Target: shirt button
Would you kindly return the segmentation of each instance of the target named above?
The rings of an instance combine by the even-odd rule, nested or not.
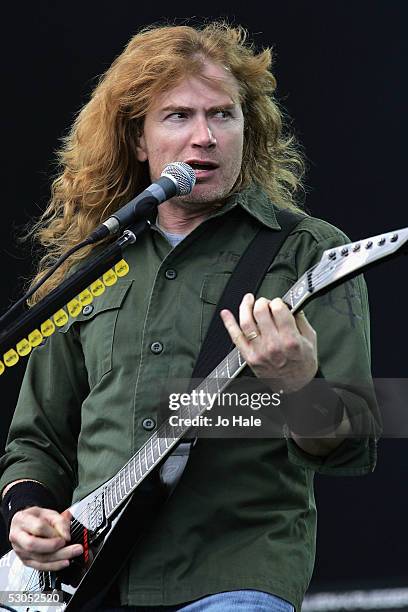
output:
[[[174,269],[167,269],[165,272],[165,278],[169,280],[172,280],[176,278],[177,276],[177,271]]]
[[[156,425],[156,423],[154,419],[150,418],[145,418],[144,420],[143,418],[142,424],[143,428],[147,431],[150,431],[154,429]]]
[[[89,315],[93,312],[94,308],[94,306],[92,305],[86,305],[83,309],[83,311],[82,311],[84,315]]]
[[[156,341],[151,344],[150,347],[151,352],[155,354],[160,354],[163,350],[163,344],[160,342]]]

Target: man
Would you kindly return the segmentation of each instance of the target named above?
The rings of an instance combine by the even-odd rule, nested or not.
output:
[[[237,261],[262,225],[279,232],[275,206],[293,209],[303,164],[292,139],[282,135],[282,116],[272,96],[275,86],[269,49],[258,54],[245,44],[243,31],[215,23],[198,30],[187,26],[150,28],[135,36],[113,64],[78,117],[61,155],[62,173],[54,183],[51,204],[37,228],[37,236],[48,249],[38,271],[41,275],[57,256],[87,236],[107,216],[158,177],[166,164],[184,160],[196,170],[197,182],[191,194],[161,204],[154,226],[126,253],[131,272],[96,301],[94,309],[79,316],[32,353],[1,466],[4,513],[10,527],[10,541],[23,562],[36,569],[59,570],[84,551],[80,545],[70,544],[69,519],[59,512],[110,478],[149,437],[157,422],[157,381],[190,377],[215,306]],[[370,411],[374,404],[344,382],[369,378],[368,311],[364,284],[359,278],[350,285],[348,311],[337,309],[344,296],[344,286],[331,291],[330,299],[317,299],[294,317],[280,298],[303,272],[318,261],[323,250],[346,241],[344,235],[327,223],[304,215],[271,265],[258,294],[243,296],[238,322],[228,310],[221,313],[226,328],[256,377],[274,380],[289,398],[309,388],[319,367],[326,380],[335,381],[314,436],[302,436],[288,417],[287,439],[199,439],[180,482],[149,533],[138,545],[118,579],[115,605],[129,609],[240,610],[289,610],[299,608],[313,569],[315,530],[313,472],[357,475],[375,468],[375,420]],[[37,299],[61,280],[72,260],[37,295]],[[364,436],[355,434],[353,422],[364,421]],[[313,401],[302,406],[313,422]]]

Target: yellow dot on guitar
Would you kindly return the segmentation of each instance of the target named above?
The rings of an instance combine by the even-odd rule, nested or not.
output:
[[[19,358],[18,353],[13,349],[11,349],[5,353],[3,357],[4,362],[6,366],[10,367],[15,365],[19,360]]]
[[[90,285],[90,289],[92,294],[96,297],[102,294],[105,290],[105,286],[102,281],[98,279]]]
[[[17,351],[20,356],[25,356],[29,354],[31,350],[31,345],[28,340],[24,338],[19,342],[18,343],[16,347]]]
[[[80,312],[81,312],[82,308],[82,306],[80,302],[77,298],[75,298],[68,302],[67,307],[69,314],[73,317],[77,317]]]
[[[28,340],[30,343],[31,347],[35,347],[42,343],[42,339],[43,341],[43,336],[39,330],[37,329],[36,329],[28,335]]]
[[[122,277],[126,275],[129,271],[129,266],[126,261],[123,259],[116,263],[114,269],[118,277]]]
[[[83,307],[89,304],[93,301],[93,296],[90,290],[86,289],[80,293],[78,297],[79,300],[82,306]]]
[[[106,272],[103,275],[102,280],[103,278],[103,283],[107,286],[111,286],[117,282],[117,276],[113,269],[111,269]]]
[[[68,316],[66,312],[62,309],[60,309],[53,315],[53,319],[57,327],[61,327],[65,325],[68,321]]]
[[[0,361],[0,375],[2,375],[5,370],[5,368],[4,364]]]
[[[44,337],[47,337],[53,334],[55,330],[55,326],[51,319],[49,319],[44,322],[40,325],[41,332]]]

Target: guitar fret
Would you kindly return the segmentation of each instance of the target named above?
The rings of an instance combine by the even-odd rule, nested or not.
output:
[[[219,382],[218,377],[214,380],[216,380],[217,390],[218,394],[220,391]]]
[[[136,476],[134,470],[134,461],[131,461],[129,465],[129,476],[130,488],[133,489],[137,483]]]
[[[142,447],[141,451],[140,449],[139,460],[139,465],[142,479],[144,478],[146,470],[145,471],[144,464],[145,464],[143,455],[144,451],[144,447]]]
[[[115,507],[114,494],[114,487],[112,483],[111,483],[109,487],[110,497],[110,498],[112,509]]]
[[[125,497],[126,493],[123,480],[123,471],[122,469],[119,473],[119,488],[121,500]]]
[[[149,459],[151,459],[152,465],[154,464],[154,460],[153,447],[153,443],[151,438],[150,443],[150,448]],[[149,465],[148,467],[150,467]]]
[[[225,379],[225,378],[229,378],[227,369],[226,362],[224,359],[219,365],[217,368],[218,378]]]
[[[104,496],[105,501],[105,505],[106,511],[105,509],[106,514],[108,514],[113,510],[114,504],[113,506],[112,491],[111,484],[108,484],[105,489],[105,498]]]
[[[137,482],[138,484],[138,480],[136,470],[136,463],[135,458],[133,458],[132,463],[132,468],[133,476],[136,484]]]
[[[164,437],[159,437],[159,453],[161,457],[162,455],[162,454],[167,448],[166,442],[166,438]],[[163,444],[164,446],[163,451],[161,445]]]
[[[229,358],[229,360],[232,365],[232,368],[234,372],[234,375],[237,370],[238,370],[239,366],[238,352],[237,349],[235,349],[230,353]]]
[[[128,494],[132,488],[132,486],[130,480],[130,476],[128,470],[128,466],[125,466],[124,471],[124,478],[125,488],[126,494]],[[127,480],[126,482],[126,478],[127,476]]]
[[[120,492],[119,488],[118,477],[116,477],[114,483],[115,481],[115,489],[114,489],[116,504],[118,505],[120,501]]]
[[[106,485],[104,489],[104,501],[105,513],[107,514],[111,511],[111,507],[109,499],[109,485]]]
[[[142,480],[142,473],[140,459],[140,451],[138,451],[136,456],[135,459],[135,463],[134,461],[135,466],[136,478],[138,482]]]
[[[117,480],[116,477],[115,478],[112,484],[113,484],[112,489],[112,494],[114,502],[114,506],[116,506],[118,505],[118,501],[116,485],[117,485],[116,480]]]
[[[122,470],[120,470],[118,474],[118,478],[119,494],[119,501],[122,501],[123,497],[124,499],[123,483]]]
[[[153,462],[154,464],[159,457],[160,455],[160,452],[158,446],[158,442],[156,437],[152,438],[152,454]],[[155,448],[157,452],[157,457],[155,457]]]

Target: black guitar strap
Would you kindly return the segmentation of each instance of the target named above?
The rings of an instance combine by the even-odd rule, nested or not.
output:
[[[192,378],[204,378],[218,365],[233,348],[233,344],[227,332],[220,316],[221,310],[226,308],[232,312],[237,320],[239,319],[239,306],[245,293],[256,294],[267,272],[280,249],[291,231],[306,216],[287,210],[275,209],[278,221],[281,226],[281,231],[275,230],[262,226],[248,246],[238,262],[222,294],[212,318],[193,371]]]
[[[262,227],[257,233],[238,262],[228,282],[218,303],[202,346],[191,378],[205,378],[231,350],[233,345],[219,315],[222,308],[229,308],[237,319],[239,306],[244,294],[249,292],[256,293],[273,260],[289,234],[304,217],[302,214],[276,209],[276,216],[282,229],[278,231]],[[133,495],[115,527],[115,538],[110,537],[104,547],[112,555],[121,560],[112,572],[112,566],[106,563],[88,579],[89,591],[95,595],[88,598],[86,604],[82,599],[80,607],[74,607],[85,612],[95,612],[135,547],[120,544],[129,542],[129,527],[138,515],[143,505],[138,498],[138,491],[140,496],[145,495],[152,507],[146,516],[153,516],[156,512],[154,505],[160,507],[174,490],[180,479],[186,466],[195,439],[183,439],[158,469],[159,480],[163,486],[158,488],[153,485],[149,490],[149,481],[142,483],[147,486],[147,495],[140,486]],[[144,522],[142,516],[139,522]],[[78,591],[74,597],[79,597]],[[119,555],[117,549],[121,549]]]
[[[249,292],[256,294],[270,266],[289,234],[306,215],[287,210],[275,208],[276,216],[281,227],[280,231],[275,230],[262,226],[248,246],[238,262],[228,282],[225,287],[212,318],[193,371],[192,379],[203,379],[218,365],[233,348],[233,344],[225,328],[220,315],[221,310],[226,308],[232,312],[237,320],[239,319],[239,306],[244,295]],[[191,449],[197,438],[184,438],[163,464],[160,470],[160,478],[165,487],[172,491],[179,481],[187,463]]]

